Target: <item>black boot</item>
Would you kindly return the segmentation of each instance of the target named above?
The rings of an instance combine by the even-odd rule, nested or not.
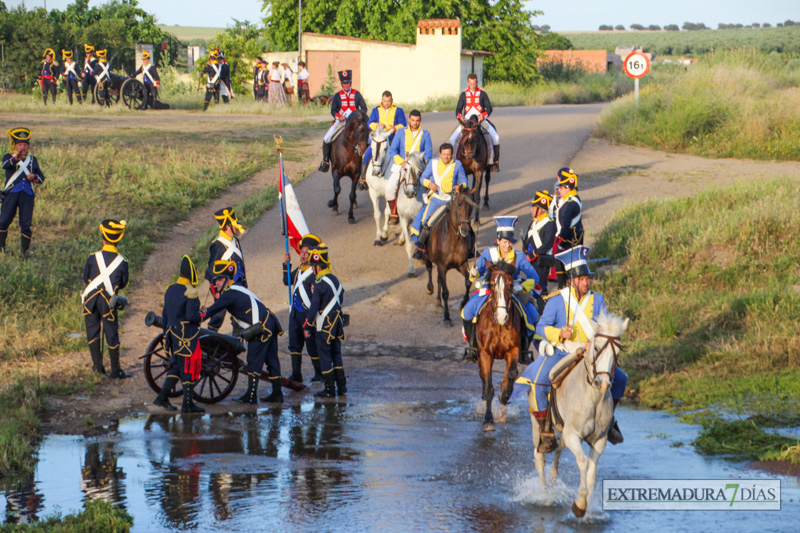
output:
[[[291,353],[292,372],[288,379],[295,382],[302,383],[303,379],[301,370],[302,362],[302,353]]]
[[[331,148],[331,144],[323,141],[322,150],[322,157],[323,159],[319,167],[319,172],[326,172],[329,170],[330,164]]]
[[[4,252],[5,251],[7,232],[7,230],[3,231],[0,231],[0,252]]]
[[[367,179],[367,170],[369,161],[362,161],[360,178],[357,186],[357,190],[362,191],[367,190],[366,177]]]
[[[20,239],[20,245],[21,255],[23,258],[27,258],[31,240],[31,237],[23,234]]]
[[[248,374],[248,386],[247,390],[244,395],[234,400],[240,403],[258,405],[257,391],[259,379],[260,379],[258,375],[252,374]]]
[[[430,232],[430,228],[424,223],[421,228],[420,233],[417,240],[416,246],[416,250],[413,256],[415,259],[422,260],[425,248]]]
[[[522,332],[521,339],[521,348],[520,352],[519,361],[522,364],[530,364],[533,360],[532,353],[530,347],[533,336],[528,334],[527,328],[523,328],[526,329]]]
[[[624,439],[618,426],[617,422],[615,418],[612,418],[612,423],[607,435],[608,442],[615,445],[624,442]],[[619,400],[613,400],[614,410],[615,410]]]
[[[323,373],[323,376],[325,387],[314,395],[315,397],[326,398],[332,398],[336,395],[334,375],[333,370]]]
[[[465,349],[463,359],[466,362],[474,362],[478,360],[478,355],[476,333],[477,325],[470,320],[465,319],[463,322],[464,331],[467,338],[468,345]]]
[[[205,409],[195,405],[193,399],[194,383],[183,383],[183,399],[181,413],[185,414],[200,413],[204,413]]]
[[[131,374],[125,372],[120,368],[119,361],[119,347],[114,348],[109,348],[109,357],[111,369],[110,373],[110,377],[116,379],[123,379],[132,377]]]
[[[495,145],[493,146],[494,154],[494,161],[492,167],[492,171],[495,172],[499,172],[500,168],[499,167],[500,149],[500,145]]]
[[[178,409],[169,402],[168,396],[178,381],[178,378],[174,376],[168,376],[165,380],[160,393],[153,402],[154,405],[158,406],[170,411],[174,411]]]
[[[208,109],[210,102],[208,101],[204,101],[203,110],[204,111],[206,111]]]
[[[228,104],[229,102],[229,97],[223,95],[222,97],[223,103]]]
[[[335,368],[334,371],[334,376],[336,384],[338,391],[338,395],[347,395],[346,376],[343,368]]]
[[[319,358],[311,358],[312,364],[314,371],[314,375],[310,381],[313,382],[320,382],[324,381],[319,360]]]
[[[270,380],[272,384],[272,393],[267,396],[261,398],[262,401],[269,403],[283,403],[284,399],[282,392],[282,387],[281,378],[279,377],[276,379]]]
[[[89,348],[92,361],[93,365],[93,370],[98,373],[105,375],[106,373],[102,363],[102,355],[99,338],[94,342],[89,344]]]

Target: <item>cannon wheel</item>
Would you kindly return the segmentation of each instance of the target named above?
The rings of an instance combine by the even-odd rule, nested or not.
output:
[[[94,92],[95,100],[99,106],[105,106],[105,100],[100,97],[102,84],[111,83],[109,80],[104,80],[97,83],[94,88]],[[112,84],[108,92],[109,96],[110,104],[115,104],[119,102],[120,96],[120,91],[114,89]]]
[[[147,104],[148,94],[145,90],[144,84],[139,80],[135,78],[130,78],[123,82],[120,90],[124,104],[130,109],[139,110],[144,109]]]
[[[238,376],[240,363],[235,353],[235,349],[223,339],[211,336],[200,337],[200,344],[203,358],[200,378],[195,386],[194,399],[203,403],[216,403],[223,400],[235,387]],[[147,383],[156,393],[160,393],[163,381],[169,368],[170,358],[164,347],[163,332],[152,340],[144,357],[144,372]],[[182,395],[182,388],[179,382],[168,397],[174,398]]]

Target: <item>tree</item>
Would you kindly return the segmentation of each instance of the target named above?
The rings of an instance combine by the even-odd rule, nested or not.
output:
[[[649,25],[648,28],[648,30],[655,31],[661,31],[661,27],[658,25]]]
[[[710,28],[706,27],[704,23],[700,23],[684,22],[683,26],[682,24],[682,29],[690,31],[703,30],[708,29]]]
[[[231,74],[231,83],[235,92],[243,92],[244,84],[252,78],[252,66],[256,57],[263,52],[264,46],[261,37],[261,28],[248,21],[241,21],[234,19],[234,24],[223,31],[216,34],[214,38],[209,41],[209,49],[218,48],[224,52],[226,60],[230,66]],[[202,71],[207,62],[197,62],[196,70]]]
[[[789,19],[788,19],[783,23],[784,27],[788,26],[792,26],[796,24],[795,22]]]
[[[613,30],[613,26],[609,25],[600,25],[599,27],[599,31],[609,31]]]
[[[770,28],[773,26],[770,23],[766,22],[762,24],[763,29],[764,28]]]
[[[761,24],[759,23],[752,23],[752,27],[755,28],[760,28],[761,26]]]
[[[678,31],[681,29],[675,24],[669,24],[664,26],[664,30],[669,31]]]
[[[643,25],[639,24],[631,24],[630,27],[633,30],[638,30],[636,31],[643,30],[646,28]]]
[[[573,49],[573,44],[569,39],[557,33],[550,33],[538,36],[538,42],[542,50],[562,50]]]
[[[535,60],[539,51],[536,47],[536,34],[531,20],[542,12],[525,10],[523,0],[410,0],[403,2],[392,0],[318,0],[303,5],[303,31],[407,43],[415,42],[417,20],[428,18],[458,18],[462,25],[463,45],[467,48],[486,50],[495,54],[484,61],[484,74],[487,79],[530,83],[536,78]],[[265,28],[268,33],[271,47],[278,51],[297,50],[297,0],[262,0]],[[358,12],[362,16],[351,16]]]
[[[547,34],[551,32],[550,31],[551,27],[548,25],[544,25],[540,27],[538,31],[543,34]]]
[[[615,26],[614,29],[619,31],[623,31],[625,30],[625,26],[620,24]]]

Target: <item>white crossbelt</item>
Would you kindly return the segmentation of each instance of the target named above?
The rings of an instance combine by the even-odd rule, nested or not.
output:
[[[250,298],[251,306],[252,323],[248,324],[235,318],[234,319],[242,328],[246,328],[258,323],[260,323],[260,317],[258,305],[258,299],[254,293],[243,287],[236,285],[232,285],[228,288],[244,294]]]
[[[145,66],[142,67],[143,79],[146,77],[151,83],[155,80],[150,72],[150,68],[152,67],[152,64]]]
[[[211,66],[213,70],[214,68],[215,74],[213,78],[212,79],[209,75],[208,79],[208,83],[215,84],[217,83],[220,77],[221,71],[221,67],[217,65],[212,64]]]
[[[589,291],[579,306],[575,298],[572,298],[570,288],[567,287],[561,290],[560,292],[566,303],[568,303],[569,309],[573,314],[573,318],[570,324],[571,327],[577,321],[589,340],[595,336],[595,330],[591,322],[585,313],[585,308],[589,300],[589,296],[593,294],[592,291]]]
[[[114,296],[114,288],[110,279],[111,275],[124,260],[122,254],[117,255],[110,265],[106,266],[103,256],[102,250],[94,254],[97,264],[100,273],[87,285],[82,294],[82,304],[85,303],[85,299],[91,292],[102,284],[109,295]]]
[[[570,221],[570,227],[574,227],[582,218],[582,203],[576,196],[572,196],[567,200],[558,205],[556,210],[555,217],[554,216],[557,226],[557,233],[560,234],[562,229],[562,225],[558,213],[566,204],[566,202],[573,201],[577,203],[580,208],[579,214]]]
[[[422,128],[419,128],[416,134],[411,133],[412,139],[412,143],[410,149],[406,146],[406,155],[405,159],[407,159],[412,152],[419,150],[423,132]]]
[[[3,192],[8,191],[14,184],[16,180],[19,176],[24,174],[26,177],[29,173],[29,166],[31,161],[31,157],[29,154],[26,159],[17,163],[17,169],[15,173],[8,179],[4,187]]]
[[[221,260],[229,260],[235,254],[239,256],[243,261],[243,255],[237,244],[237,241],[235,237],[231,240],[226,239],[221,236],[218,236],[217,241],[222,243],[225,245],[226,249],[221,258]]]
[[[334,292],[333,297],[325,308],[318,316],[315,322],[316,328],[319,332],[323,328],[325,319],[333,309],[336,304],[340,302],[340,297],[344,287],[340,284],[338,288],[335,285],[327,276],[323,276],[322,280],[328,284]]]
[[[313,268],[309,268],[304,271],[299,271],[297,279],[295,285],[293,289],[293,293],[299,293],[301,299],[306,309],[308,309],[310,305],[310,298],[304,286],[304,282],[307,278],[313,274]]]
[[[101,63],[99,64],[103,72],[95,76],[96,81],[99,82],[105,78],[103,77],[108,78],[109,76],[109,71],[110,65],[107,63]]]
[[[542,247],[543,243],[539,234],[540,231],[550,222],[550,218],[543,218],[532,225],[531,229],[528,234],[534,242],[536,248],[538,249]],[[550,256],[552,253],[552,249],[548,253]]]
[[[65,74],[67,74],[67,75],[71,73],[73,75],[77,78],[77,74],[74,69],[76,63],[68,64],[65,63]]]

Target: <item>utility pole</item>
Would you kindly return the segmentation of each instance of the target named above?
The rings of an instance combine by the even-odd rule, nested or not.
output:
[[[302,61],[302,43],[301,38],[302,32],[302,0],[298,0],[298,61]]]

